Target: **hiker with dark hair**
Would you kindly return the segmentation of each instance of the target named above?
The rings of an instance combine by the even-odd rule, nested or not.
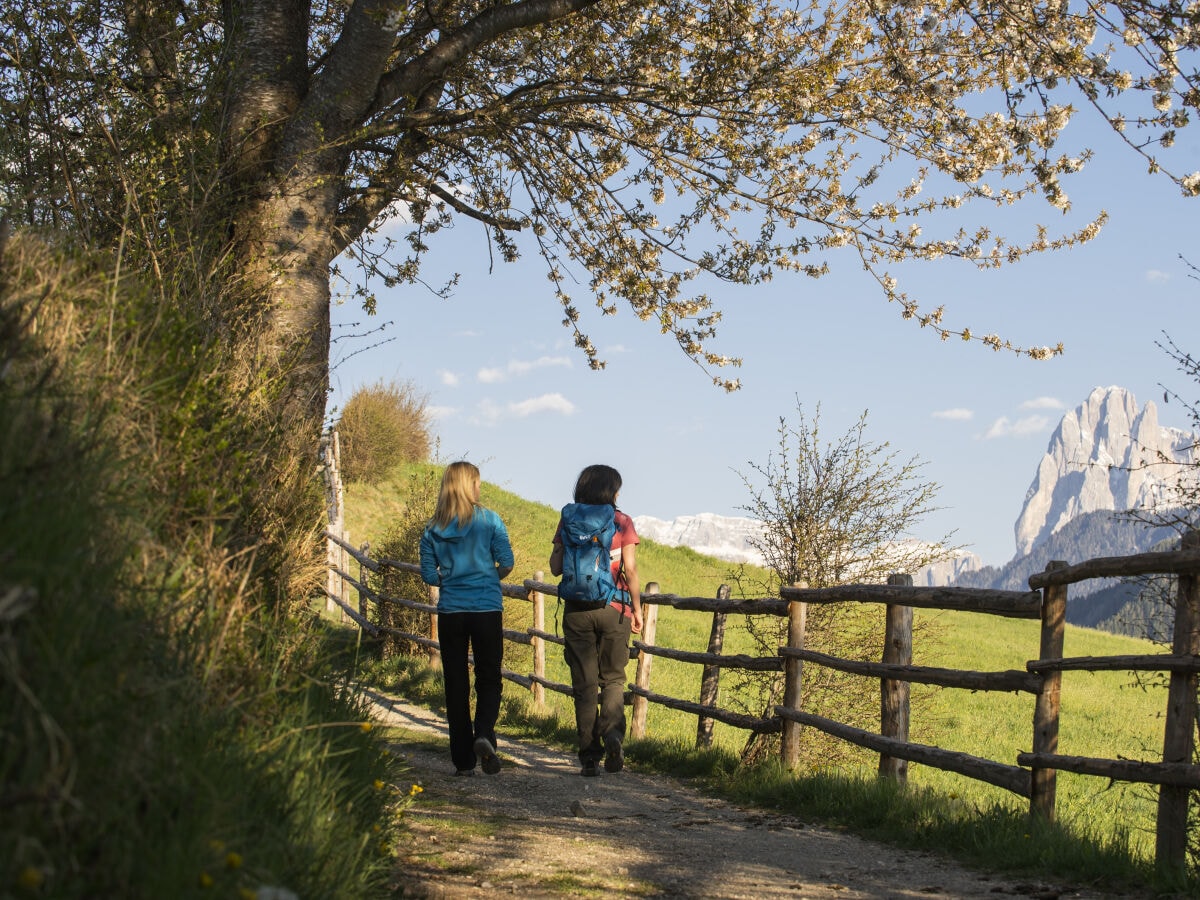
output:
[[[473,775],[478,761],[486,775],[500,772],[495,729],[502,697],[503,603],[500,582],[513,570],[514,558],[506,528],[499,514],[479,505],[481,478],[479,469],[468,461],[452,462],[444,471],[435,511],[420,539],[420,565],[423,582],[440,587],[437,601],[440,648],[451,756],[458,775]],[[474,658],[476,707],[472,722],[470,696],[469,649]]]
[[[573,503],[564,506],[553,540],[550,569],[554,576],[561,576],[559,595],[564,604],[562,625],[566,663],[570,669],[582,776],[599,776],[601,759],[607,772],[614,773],[622,770],[624,757],[622,746],[625,734],[624,689],[631,633],[642,632],[642,608],[636,560],[637,535],[631,518],[615,506],[623,480],[615,468],[599,464],[586,467],[577,478]]]

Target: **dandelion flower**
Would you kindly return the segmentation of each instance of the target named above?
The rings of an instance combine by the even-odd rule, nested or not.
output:
[[[19,874],[17,880],[18,885],[23,889],[32,891],[40,889],[44,883],[45,877],[43,872],[40,868],[33,866],[26,866]]]
[[[371,731],[373,727],[373,723],[369,721],[365,721],[359,724],[360,729],[365,733]]]

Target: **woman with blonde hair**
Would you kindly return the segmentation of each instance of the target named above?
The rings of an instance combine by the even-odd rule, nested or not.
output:
[[[479,505],[481,478],[479,469],[467,461],[448,464],[444,472],[435,511],[420,540],[421,578],[428,584],[438,586],[439,637],[451,755],[457,775],[473,775],[477,762],[488,775],[500,772],[495,726],[499,713],[502,691],[501,667],[503,640],[501,580],[513,570],[514,558],[506,528],[499,514]],[[475,674],[475,714],[472,720],[468,653],[473,653]]]

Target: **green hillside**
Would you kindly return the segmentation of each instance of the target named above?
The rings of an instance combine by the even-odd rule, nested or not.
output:
[[[1064,676],[1060,752],[1072,755],[1153,760],[1161,754],[1165,687],[1160,683],[1138,683],[1130,673],[1068,673]],[[1017,754],[1032,747],[1033,696],[937,689],[913,685],[912,740],[1015,765]],[[918,664],[983,671],[1020,669],[1039,652],[1038,623],[976,614],[917,610],[913,660]],[[1128,843],[1137,855],[1152,856],[1156,793],[1151,789],[1059,773],[1058,819],[1104,842]],[[511,583],[545,570],[558,510],[484,483],[481,502],[501,513],[508,525],[517,561]],[[644,583],[657,580],[663,593],[711,597],[722,582],[732,583],[735,565],[645,540],[639,547],[639,569]],[[406,470],[390,484],[374,487],[352,485],[347,488],[347,524],[355,540],[384,541],[390,522],[397,521],[414,486],[439,468],[419,467]],[[909,783],[927,787],[981,812],[995,805],[1022,810],[1027,802],[1007,792],[966,778],[912,763]],[[661,607],[657,644],[688,650],[705,650],[711,624],[710,615]],[[1154,652],[1150,642],[1067,625],[1066,655],[1095,656]],[[650,689],[667,695],[695,701],[699,692],[699,667],[657,658]],[[648,725],[650,736],[694,740],[697,719],[691,715],[652,705]],[[730,616],[724,652],[749,652],[750,640],[737,626],[740,617]],[[529,604],[509,600],[505,624],[520,631],[531,623]],[[746,732],[717,723],[717,744],[736,752],[746,740]],[[548,677],[564,682],[569,680],[556,648],[548,648]],[[866,751],[853,752],[851,767],[873,775],[878,756]],[[512,656],[505,664],[517,672],[529,672],[528,649],[512,645]],[[547,700],[563,721],[569,720],[568,699],[552,694]],[[723,684],[721,707],[737,708],[734,701]],[[552,629],[553,601],[549,598],[546,628]]]
[[[351,484],[346,487],[346,527],[355,545],[367,540],[375,547],[387,536],[401,516],[411,494],[420,494],[442,471],[439,466],[411,466],[400,469],[394,480],[377,485]],[[509,581],[518,582],[543,571],[548,581],[548,561],[558,516],[558,508],[527,500],[485,481],[482,486],[481,503],[499,513],[506,523],[514,550],[515,566]],[[644,539],[638,548],[638,564],[643,584],[653,581],[659,582],[662,592],[686,596],[714,596],[721,583],[729,580],[731,564],[702,556],[687,548],[672,548]],[[436,482],[431,489],[436,494]]]

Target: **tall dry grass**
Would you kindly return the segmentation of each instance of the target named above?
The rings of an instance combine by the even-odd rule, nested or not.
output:
[[[390,875],[399,814],[411,800],[402,768],[369,726],[363,704],[322,649],[305,593],[291,593],[321,571],[304,549],[320,520],[319,488],[301,459],[272,449],[270,428],[240,412],[245,395],[224,378],[219,351],[190,304],[123,277],[111,255],[80,253],[61,237],[16,233],[0,255],[0,572],[0,840],[0,896],[179,898],[252,895],[278,889],[277,897],[363,897],[376,895]],[[260,504],[264,492],[289,497],[285,503]]]

